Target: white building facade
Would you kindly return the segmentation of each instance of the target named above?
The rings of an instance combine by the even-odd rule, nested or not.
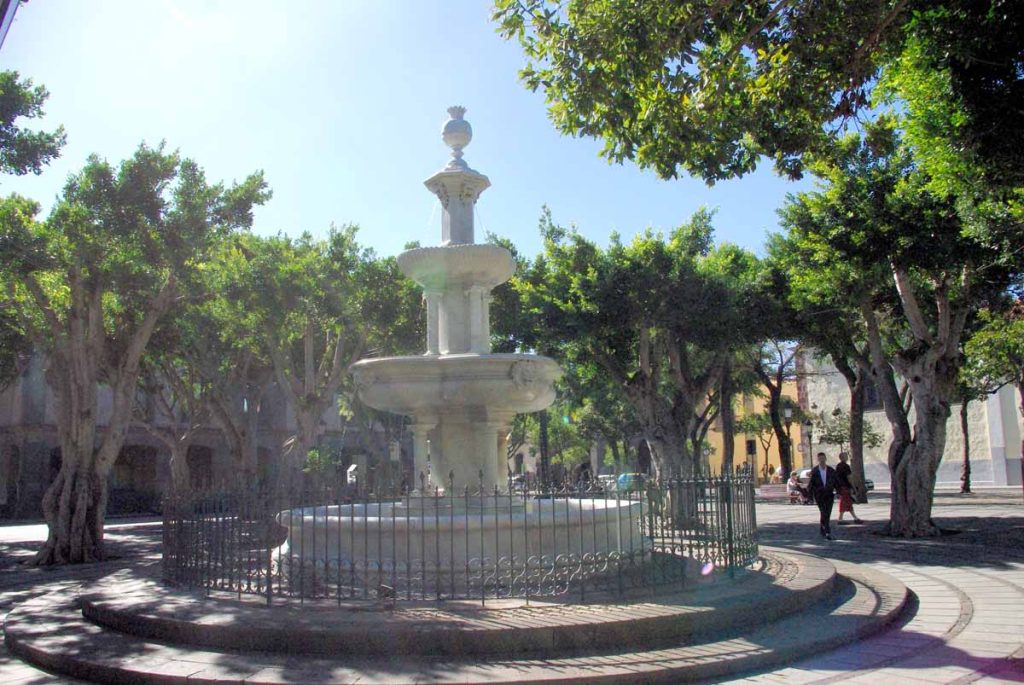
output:
[[[968,433],[970,444],[971,479],[974,486],[1005,486],[1022,485],[1021,437],[1024,432],[1024,422],[1017,407],[1015,387],[1005,386],[982,401],[972,402],[968,406]],[[844,377],[829,363],[805,353],[799,380],[802,409],[813,414],[823,413],[827,415],[836,409],[849,410],[849,389]],[[887,462],[890,428],[876,393],[870,389],[865,419],[883,439],[878,447],[864,449],[865,475],[880,487],[886,487],[890,480]],[[953,404],[947,425],[945,451],[937,475],[937,488],[959,486],[962,472],[964,437],[960,424],[960,404]],[[819,444],[816,438],[809,452],[825,451],[833,462],[836,458],[837,446]],[[913,410],[909,416],[913,424]]]

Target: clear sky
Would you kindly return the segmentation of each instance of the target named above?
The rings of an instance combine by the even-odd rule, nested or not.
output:
[[[786,193],[805,187],[777,178],[767,162],[756,174],[709,188],[694,178],[664,182],[630,164],[612,165],[598,156],[599,141],[559,136],[548,120],[542,94],[524,90],[516,76],[524,61],[519,46],[496,35],[488,0],[297,0],[33,0],[20,8],[0,55],[0,68],[13,69],[50,89],[45,127],[64,124],[69,136],[63,155],[38,177],[0,177],[0,193],[20,192],[49,206],[69,173],[79,169],[90,152],[114,161],[127,157],[142,140],[154,145],[163,140],[204,167],[209,180],[234,180],[263,168],[275,197],[256,213],[255,232],[323,233],[331,223],[359,223],[361,241],[383,254],[397,254],[408,241],[440,242],[439,204],[421,182],[446,163],[448,150],[439,138],[448,105],[464,104],[475,134],[464,159],[493,182],[478,203],[477,241],[486,230],[511,238],[527,256],[540,249],[536,222],[545,203],[559,224],[575,223],[584,234],[603,244],[613,230],[627,238],[649,226],[666,231],[686,220],[701,205],[717,208],[716,237],[759,251]]]

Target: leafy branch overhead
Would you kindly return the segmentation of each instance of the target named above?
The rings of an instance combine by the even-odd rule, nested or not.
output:
[[[496,0],[493,16],[503,37],[518,40],[528,60],[520,75],[527,88],[544,91],[553,123],[562,133],[603,139],[603,155],[613,161],[633,160],[667,178],[689,173],[710,182],[742,175],[754,169],[762,155],[773,158],[779,171],[794,178],[803,172],[803,153],[815,150],[857,118],[870,116],[879,75],[888,69],[923,68],[947,74],[948,94],[958,104],[957,149],[984,160],[1006,179],[1024,173],[1019,116],[1024,100],[1024,45],[1024,4],[1010,0],[839,0],[828,2],[797,0],[654,2],[623,2],[616,0]]]

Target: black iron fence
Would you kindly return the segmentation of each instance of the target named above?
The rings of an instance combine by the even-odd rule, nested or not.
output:
[[[610,593],[620,596],[640,588],[686,583],[695,572],[733,572],[754,562],[758,555],[753,484],[749,479],[726,476],[670,480],[656,483],[631,481],[537,491],[516,485],[504,491],[430,488],[396,494],[367,493],[350,486],[320,487],[289,495],[256,487],[223,489],[170,496],[164,503],[163,577],[169,582],[193,588],[264,596],[269,604],[276,597],[343,600],[471,599],[560,597],[568,601],[585,601]]]

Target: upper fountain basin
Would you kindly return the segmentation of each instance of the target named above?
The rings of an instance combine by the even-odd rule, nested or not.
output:
[[[524,413],[538,411],[550,405],[556,399],[552,384],[563,374],[556,362],[546,357],[524,354],[454,354],[437,356],[395,357],[361,360],[351,366],[360,400],[374,408],[408,415],[442,413],[468,408],[498,412]]]
[[[445,290],[450,282],[468,285],[478,285],[492,288],[508,280],[514,274],[516,266],[511,253],[502,246],[490,244],[453,244],[451,245],[419,248],[407,251],[398,256],[398,266],[404,274],[418,283],[427,291],[441,292]]]

